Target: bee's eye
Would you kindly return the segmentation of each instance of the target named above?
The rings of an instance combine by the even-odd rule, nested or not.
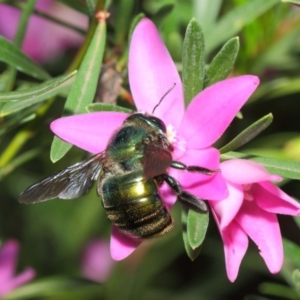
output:
[[[160,119],[156,117],[153,116],[149,117],[149,118],[152,124],[159,128],[161,130],[165,133],[166,133],[166,127],[164,123],[161,119]]]

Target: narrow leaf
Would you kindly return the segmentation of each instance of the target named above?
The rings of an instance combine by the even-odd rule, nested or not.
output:
[[[92,16],[94,15],[97,3],[97,0],[85,0],[87,6],[88,12],[90,17],[94,17]]]
[[[290,299],[299,299],[300,293],[300,270],[298,268],[294,270],[292,274],[292,280],[294,284],[294,286],[296,290],[298,297],[295,296],[297,295],[293,295],[294,297]]]
[[[1,180],[6,176],[12,172],[20,166],[25,163],[41,154],[42,151],[39,149],[32,149],[21,154],[17,157],[11,161],[6,165],[0,168],[0,180]]]
[[[9,294],[5,295],[5,300],[22,299],[33,299],[46,297],[50,297],[60,292],[63,292],[69,290],[74,290],[74,287],[87,286],[88,282],[78,279],[72,279],[61,277],[51,277],[42,279],[31,282],[16,289],[10,292]],[[65,299],[67,298],[54,297],[52,299],[56,298]]]
[[[224,153],[235,150],[248,142],[258,135],[258,134],[264,130],[272,123],[273,119],[273,115],[271,114],[267,114],[267,115],[263,117],[257,121],[252,124],[244,130],[242,132],[226,145],[222,147],[219,151],[221,152],[219,153]]]
[[[132,109],[131,111],[130,109],[115,105],[106,103],[101,103],[101,102],[99,103],[95,103],[89,104],[86,108],[87,111],[90,112],[108,111],[123,112],[128,113],[128,114],[132,113]]]
[[[131,38],[134,30],[136,26],[145,16],[145,14],[143,13],[139,13],[139,14],[135,16],[131,22],[129,30],[129,41],[131,41]]]
[[[56,95],[63,89],[67,86],[72,84],[74,80],[73,76],[77,73],[75,71],[67,75],[63,75],[49,80],[41,84],[39,84],[27,90],[16,91],[4,93],[0,94],[0,102],[9,102],[4,104],[1,110],[0,115],[2,117],[7,115],[21,110],[25,108],[45,100]]]
[[[240,38],[236,37],[231,39],[227,42],[213,59],[206,72],[205,81],[204,85],[206,87],[224,79],[226,79],[233,67],[239,50],[239,39]]]
[[[116,4],[114,14],[115,15],[115,19],[114,28],[115,36],[114,41],[116,45],[123,45],[127,39],[128,34],[129,24],[128,20],[130,20],[133,12],[134,10],[134,2],[136,2],[132,0],[129,0],[125,1],[119,1],[117,6]]]
[[[289,4],[294,4],[292,5],[300,6],[300,4],[299,0],[281,0],[281,2]]]
[[[170,3],[163,5],[152,17],[153,22],[154,22],[159,29],[161,25],[172,11],[174,9],[175,5],[174,3]]]
[[[195,15],[197,21],[198,21],[202,28],[204,32],[204,36],[206,36],[206,32],[210,29],[209,28],[215,24],[217,17],[220,13],[221,6],[222,4],[222,0],[214,0],[213,5],[212,4],[211,0],[196,0],[192,2],[194,6],[193,12]]]
[[[13,43],[16,47],[20,49],[21,47],[26,33],[30,18],[34,10],[36,4],[36,0],[29,0],[24,3],[24,4],[21,10],[21,14],[19,18],[18,23],[15,34],[14,33]],[[17,69],[14,67],[10,65],[7,69],[9,76],[7,80],[7,85],[4,90],[5,91],[10,91],[14,88],[17,74]]]
[[[230,38],[238,33],[243,27],[251,22],[281,1],[279,0],[263,0],[265,1],[257,0],[252,0],[250,1],[246,1],[245,4],[238,6],[230,11],[220,19],[220,21],[214,26],[211,29],[206,36],[208,36],[206,43],[206,50],[208,54],[218,46],[223,43]]]
[[[204,36],[202,30],[200,26],[195,19],[192,19],[188,25],[185,36],[183,44],[182,65],[182,76],[184,91],[184,95],[186,106],[192,100],[194,96],[200,92],[203,88],[204,81],[205,75],[205,62],[204,58],[205,54],[205,45]]]
[[[18,114],[15,114],[9,118],[6,119],[4,123],[0,128],[0,138],[12,130],[17,127],[21,124],[23,124],[32,120],[35,119],[36,115],[33,111],[33,110],[29,108],[19,112]]]
[[[16,33],[14,37],[14,43],[17,47],[21,47],[26,33],[30,18],[33,13],[36,4],[36,0],[29,0],[24,3],[24,4],[21,15],[19,20],[17,29]]]
[[[59,2],[61,2],[77,11],[84,14],[88,15],[89,12],[87,7],[84,1],[65,0],[59,0]]]
[[[187,254],[192,261],[193,261],[197,258],[201,251],[201,247],[200,247],[193,249],[190,245],[188,235],[187,226],[188,220],[188,216],[189,208],[188,208],[183,205],[182,206],[182,215],[181,219],[182,223],[182,230],[184,246]]]
[[[221,157],[222,160],[234,159],[235,158],[250,159],[260,164],[266,168],[270,173],[279,175],[286,178],[295,179],[300,180],[300,162],[294,161],[285,160],[274,158],[264,157],[247,154],[236,152],[227,152],[226,154],[222,154]]]
[[[292,288],[282,284],[268,282],[264,282],[259,285],[259,289],[260,293],[269,295],[270,296],[268,298],[264,298],[261,300],[279,299],[292,300],[299,299],[296,294],[294,290]],[[271,295],[272,297],[271,299],[270,297]]]
[[[295,269],[300,267],[300,247],[296,244],[291,241],[287,240],[288,239],[283,239],[283,244],[284,248],[285,258],[287,260],[284,264],[285,267],[289,267],[290,268]]]
[[[32,60],[28,57],[16,46],[12,43],[0,35],[0,61],[2,61],[22,72],[27,74],[35,78],[43,80],[48,79],[51,77],[45,70]]]
[[[190,209],[188,213],[187,222],[187,230],[188,240],[189,244],[193,250],[195,250],[201,246],[204,239],[206,235],[207,230],[209,221],[209,213],[201,213]]]
[[[98,83],[102,62],[105,45],[106,35],[106,26],[105,19],[100,19],[88,49],[79,68],[76,78],[66,102],[63,115],[77,114],[86,112],[86,106],[93,102]],[[50,156],[52,161],[55,162],[63,157],[68,152],[72,145],[61,140],[56,137],[55,136],[51,148],[51,152]]]

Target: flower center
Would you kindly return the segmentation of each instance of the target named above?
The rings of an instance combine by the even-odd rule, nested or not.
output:
[[[166,135],[169,141],[173,147],[173,150],[172,155],[175,160],[179,158],[185,154],[187,144],[184,138],[179,135],[173,126],[171,124],[167,126],[167,130]]]
[[[254,197],[252,191],[252,184],[244,184],[243,186],[244,196],[244,200],[251,201],[255,200],[254,199]]]

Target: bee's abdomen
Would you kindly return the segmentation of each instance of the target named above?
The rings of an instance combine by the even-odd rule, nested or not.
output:
[[[111,177],[105,180],[102,187],[102,199],[104,207],[106,210],[108,217],[119,229],[136,238],[150,238],[163,235],[172,229],[172,219],[158,193],[157,187],[153,179],[150,179],[145,182],[143,178],[142,171],[138,170],[127,174]]]

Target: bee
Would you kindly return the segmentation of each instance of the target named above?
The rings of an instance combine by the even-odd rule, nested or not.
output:
[[[165,235],[173,228],[173,220],[158,190],[165,181],[177,197],[177,200],[198,211],[207,212],[208,208],[204,201],[188,192],[183,190],[179,182],[168,174],[168,169],[172,168],[211,175],[219,170],[211,170],[198,166],[187,166],[181,162],[172,160],[172,154],[173,148],[166,135],[166,127],[163,121],[155,116],[142,113],[133,113],[124,121],[122,125],[111,137],[106,148],[103,152],[92,156],[32,185],[20,195],[19,202],[26,204],[40,202],[56,198],[67,199],[73,199],[81,196],[89,191],[94,181],[97,181],[97,192],[101,199],[108,218],[119,230],[128,236],[138,239],[146,239]]]

